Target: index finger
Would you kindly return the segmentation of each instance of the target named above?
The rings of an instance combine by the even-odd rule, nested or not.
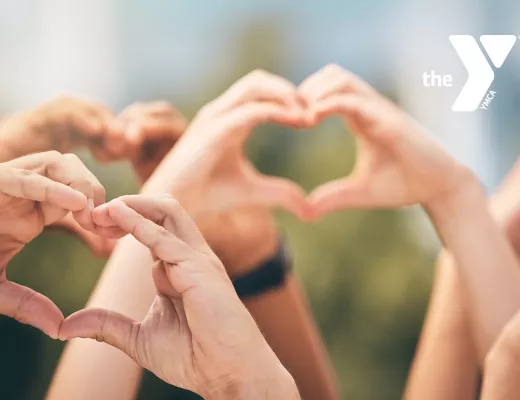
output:
[[[55,181],[31,171],[13,168],[0,167],[0,191],[10,196],[35,201],[51,204],[65,210],[72,211],[79,211],[84,209],[87,205],[87,200],[84,194],[64,184]]]
[[[247,75],[239,80],[233,85],[222,95],[214,101],[214,107],[220,111],[225,111],[233,108],[239,105],[253,101],[258,101],[273,102],[282,104],[293,110],[300,110],[302,109],[296,88],[292,83],[281,77],[269,73],[265,71],[257,70]]]

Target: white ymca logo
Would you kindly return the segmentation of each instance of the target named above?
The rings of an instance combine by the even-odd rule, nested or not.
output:
[[[494,79],[494,71],[488,63],[485,56],[474,38],[468,35],[451,35],[449,39],[455,49],[468,72],[468,79],[461,92],[452,107],[452,111],[472,111],[476,110],[490,87]],[[480,37],[480,41],[489,58],[496,68],[500,68],[509,54],[517,39],[515,35],[484,35]]]
[[[468,73],[468,79],[461,92],[452,107],[453,111],[471,112],[476,110],[480,105],[482,109],[486,109],[494,96],[495,92],[487,92],[494,80],[494,70],[488,62],[484,53],[485,51],[492,63],[496,68],[500,68],[511,51],[517,39],[516,35],[484,35],[480,36],[480,42],[483,48],[482,50],[476,40],[471,35],[451,35],[449,39],[455,49]],[[430,73],[426,72],[423,75],[423,83],[425,87],[440,86],[452,86],[452,75],[437,75],[433,69]]]

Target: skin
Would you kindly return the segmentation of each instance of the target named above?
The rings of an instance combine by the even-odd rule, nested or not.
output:
[[[472,335],[467,301],[457,267],[450,255],[443,250],[438,259],[433,290],[426,320],[406,388],[405,399],[421,399],[472,400],[477,397],[479,365],[473,341],[467,339]],[[520,165],[518,161],[490,201],[490,210],[495,220],[509,239],[514,248],[517,258],[520,254],[519,225],[520,220],[519,198]]]
[[[108,162],[129,158],[141,177],[145,174],[151,174],[154,168],[171,148],[174,142],[186,128],[187,123],[180,113],[166,102],[136,103],[130,105],[118,115],[113,114],[106,106],[87,100],[73,97],[60,97],[31,110],[15,114],[3,120],[0,126],[0,161],[7,161],[27,154],[55,150],[63,153],[86,147],[99,162]],[[70,214],[49,227],[53,229],[64,229],[75,234],[92,249],[97,256],[107,258],[115,246],[116,241],[101,237],[93,232],[83,228]]]
[[[85,227],[92,228],[91,212],[94,206],[104,202],[104,190],[97,180],[74,155],[62,155],[56,152],[49,152],[22,157],[0,165],[0,260],[0,313],[14,318],[21,322],[34,326],[53,338],[57,338],[63,315],[56,305],[48,298],[28,288],[9,281],[6,276],[6,268],[11,258],[22,250],[24,246],[41,233],[44,227],[60,219],[69,212],[73,212],[79,222]]]
[[[507,325],[504,329],[498,340],[489,353],[484,366],[485,373],[481,399],[488,400],[506,400],[518,398],[518,393],[520,393],[520,386],[518,382],[518,375],[520,372],[520,349],[519,345],[520,329],[520,318],[518,312]]]
[[[338,67],[332,66],[318,73],[304,84],[301,90],[318,119],[337,114],[343,116],[355,135],[358,147],[358,158],[353,172],[349,177],[325,184],[310,194],[309,201],[317,217],[341,208],[359,207],[364,208],[399,207],[418,203],[422,205],[430,217],[444,245],[456,260],[467,298],[472,329],[475,339],[478,358],[481,364],[505,325],[520,307],[520,270],[513,250],[489,213],[486,196],[477,178],[428,136],[420,126],[389,101],[379,95],[363,81]]]
[[[165,196],[126,196],[95,209],[92,217],[102,233],[115,238],[130,233],[150,250],[155,261],[152,273],[157,291],[157,295],[146,317],[140,322],[110,311],[95,309],[79,311],[66,319],[60,332],[60,338],[87,337],[103,341],[125,352],[136,362],[170,384],[196,392],[208,399],[240,398],[257,399],[299,398],[296,386],[263,338],[254,321],[236,294],[222,263],[206,243],[196,226],[175,200]]]
[[[246,273],[274,255],[279,246],[279,237],[270,209],[278,205],[303,216],[308,212],[303,191],[295,184],[286,180],[260,175],[245,158],[241,146],[255,125],[269,121],[287,124],[297,127],[305,125],[305,118],[295,86],[283,79],[257,70],[240,80],[224,94],[204,107],[176,145],[148,180],[149,169],[141,169],[138,163],[133,164],[139,177],[147,181],[142,193],[170,193],[177,197],[197,223],[207,241],[222,261],[231,277]],[[286,283],[277,290],[245,302],[268,341],[294,377],[304,398],[335,399],[339,397],[330,364],[311,316],[301,289],[295,278],[289,277]],[[47,398],[60,398],[73,396],[77,398],[134,398],[141,374],[139,367],[111,349],[89,342],[75,342],[67,347]],[[116,248],[90,301],[88,306],[106,308],[127,314],[137,320],[142,319],[155,294],[153,282],[141,265],[146,262],[148,256],[134,240],[126,237]],[[131,112],[137,121],[145,121],[161,113],[149,112],[142,105]],[[170,134],[178,139],[182,134],[171,127]],[[200,153],[193,163],[189,161],[193,150]],[[204,203],[195,204],[190,200],[198,195]],[[219,141],[204,140],[208,136],[222,137]],[[189,146],[191,151],[178,150],[178,146]],[[251,191],[260,194],[252,199]],[[96,377],[96,385],[92,385],[92,376]]]
[[[125,142],[121,139],[124,133],[122,124],[105,106],[87,100],[71,97],[60,97],[28,111],[18,113],[4,119],[0,125],[0,140],[2,151],[0,156],[3,161],[33,153],[55,150],[61,153],[67,153],[81,147],[88,147],[95,157],[100,161],[107,161],[121,158],[127,151]]]

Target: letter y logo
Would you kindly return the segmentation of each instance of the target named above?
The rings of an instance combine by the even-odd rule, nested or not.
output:
[[[467,35],[451,35],[449,39],[455,49],[468,73],[468,79],[461,92],[452,107],[452,111],[473,111],[477,109],[480,103],[490,87],[494,79],[494,73],[485,56],[475,39],[471,36]],[[481,35],[480,40],[485,51],[496,68],[500,68],[509,54],[517,39],[515,35]]]

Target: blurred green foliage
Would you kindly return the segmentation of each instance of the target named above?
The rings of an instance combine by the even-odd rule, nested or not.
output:
[[[334,214],[315,224],[305,225],[290,215],[277,213],[281,231],[285,234],[296,259],[295,268],[307,292],[313,311],[332,359],[344,399],[387,400],[400,398],[420,330],[428,298],[435,245],[429,244],[433,235],[421,215],[413,210],[347,211]],[[248,143],[248,152],[260,170],[266,173],[289,177],[309,190],[323,182],[346,175],[353,167],[355,152],[353,140],[338,121],[329,120],[313,131],[294,132],[282,127],[268,125],[258,129]],[[104,261],[95,258],[76,238],[60,233],[46,233],[27,246],[11,263],[8,272],[10,279],[28,285],[52,298],[67,315],[83,307],[103,268]],[[49,339],[36,330],[2,317],[0,323],[2,400],[43,399],[64,344]],[[219,94],[240,77],[255,68],[263,68],[287,77],[284,67],[288,65],[283,24],[274,19],[260,19],[246,27],[236,42],[236,68],[217,75],[212,75],[204,93],[196,93],[176,105],[189,116],[193,116],[199,107]],[[121,164],[101,166],[94,163],[88,153],[81,156],[107,188],[108,198],[138,191],[138,186],[128,165]],[[187,399],[199,397],[171,388],[148,373],[145,378],[139,399]]]

